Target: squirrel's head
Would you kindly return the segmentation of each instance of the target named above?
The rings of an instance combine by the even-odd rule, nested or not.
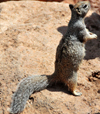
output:
[[[89,10],[90,8],[90,2],[88,1],[81,1],[79,2],[74,5],[70,4],[69,6],[72,12],[73,13],[75,14],[73,15],[77,14],[77,16],[84,17],[85,17],[85,16]]]

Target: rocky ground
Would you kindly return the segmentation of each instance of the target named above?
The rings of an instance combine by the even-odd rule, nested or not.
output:
[[[8,114],[7,109],[10,105],[12,95],[16,89],[17,85],[21,79],[29,75],[42,74],[52,74],[54,70],[54,65],[56,48],[60,40],[65,33],[67,29],[68,21],[69,23],[71,13],[69,9],[68,4],[62,3],[54,3],[56,2],[50,3],[43,2],[25,1],[19,2],[11,1],[13,2],[0,3],[0,7],[1,11],[0,16],[0,114]],[[78,74],[79,75],[78,80],[78,85],[77,90],[82,92],[82,96],[76,97],[70,94],[65,86],[61,84],[55,85],[51,87],[31,95],[30,99],[27,101],[27,105],[22,114],[100,114],[100,15],[91,11],[90,11],[87,18],[85,19],[88,29],[98,35],[98,39],[87,42],[86,47],[86,55],[80,67]]]

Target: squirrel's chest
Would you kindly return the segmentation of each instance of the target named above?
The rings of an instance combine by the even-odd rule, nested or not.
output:
[[[55,61],[56,65],[57,66],[58,66],[62,68],[64,67],[64,69],[67,68],[68,69],[69,68],[73,68],[78,69],[80,64],[82,61],[85,55],[85,51],[84,44],[81,43],[76,41],[69,41],[65,43],[62,43],[58,46],[56,56],[56,63]]]
[[[74,42],[63,43],[65,44],[62,46],[62,50],[61,54],[62,52],[62,57],[66,58],[68,61],[68,59],[71,60],[69,59],[73,60],[71,59],[75,60],[80,59],[80,60],[83,59],[84,55],[85,57],[85,51],[84,44],[74,41]]]

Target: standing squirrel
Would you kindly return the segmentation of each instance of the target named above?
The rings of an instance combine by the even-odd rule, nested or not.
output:
[[[83,1],[79,2],[74,5],[70,4],[69,7],[72,13],[70,22],[69,22],[67,31],[65,35],[61,40],[57,48],[56,54],[55,69],[54,73],[51,75],[50,76],[46,75],[28,76],[30,77],[25,78],[20,82],[16,91],[13,96],[11,105],[10,109],[10,113],[17,114],[15,113],[20,113],[24,109],[26,102],[29,98],[30,95],[34,92],[44,89],[52,83],[60,81],[66,84],[68,87],[71,93],[76,96],[80,96],[82,93],[76,91],[77,83],[77,72],[82,61],[85,55],[85,42],[92,39],[96,39],[97,37],[97,35],[90,32],[86,28],[86,26],[84,22],[84,18],[90,8],[90,3],[87,1]]]

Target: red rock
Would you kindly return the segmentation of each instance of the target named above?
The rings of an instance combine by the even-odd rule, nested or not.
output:
[[[0,90],[0,114],[8,114],[7,109],[10,105],[11,99],[13,93],[16,89],[17,85],[21,79],[29,75],[36,74],[49,74],[53,73],[54,69],[54,65],[56,48],[62,36],[66,32],[68,23],[70,19],[70,12],[68,4],[62,3],[52,3],[28,1],[17,2],[13,1],[14,2],[9,2],[1,3],[0,6],[2,8],[0,16]],[[91,48],[91,52],[88,51],[91,56],[92,54],[93,56],[92,60],[89,55],[82,63],[80,69],[78,73],[79,74],[78,81],[78,85],[77,89],[83,93],[83,95],[79,97],[76,97],[68,93],[67,87],[62,85],[54,86],[51,88],[43,90],[43,91],[32,94],[31,99],[27,103],[26,107],[22,114],[77,114],[98,113],[100,112],[100,95],[99,90],[100,90],[99,86],[94,83],[88,81],[88,77],[94,72],[100,70],[100,58],[99,53],[100,53],[98,45],[100,44],[99,40],[100,38],[99,36],[97,41],[95,41],[95,47],[93,41],[89,44],[90,48],[87,48],[87,50]],[[94,56],[94,49],[96,54]],[[88,25],[88,19],[87,21],[87,27]],[[94,32],[98,32],[95,29]],[[89,20],[91,20],[91,16]]]

